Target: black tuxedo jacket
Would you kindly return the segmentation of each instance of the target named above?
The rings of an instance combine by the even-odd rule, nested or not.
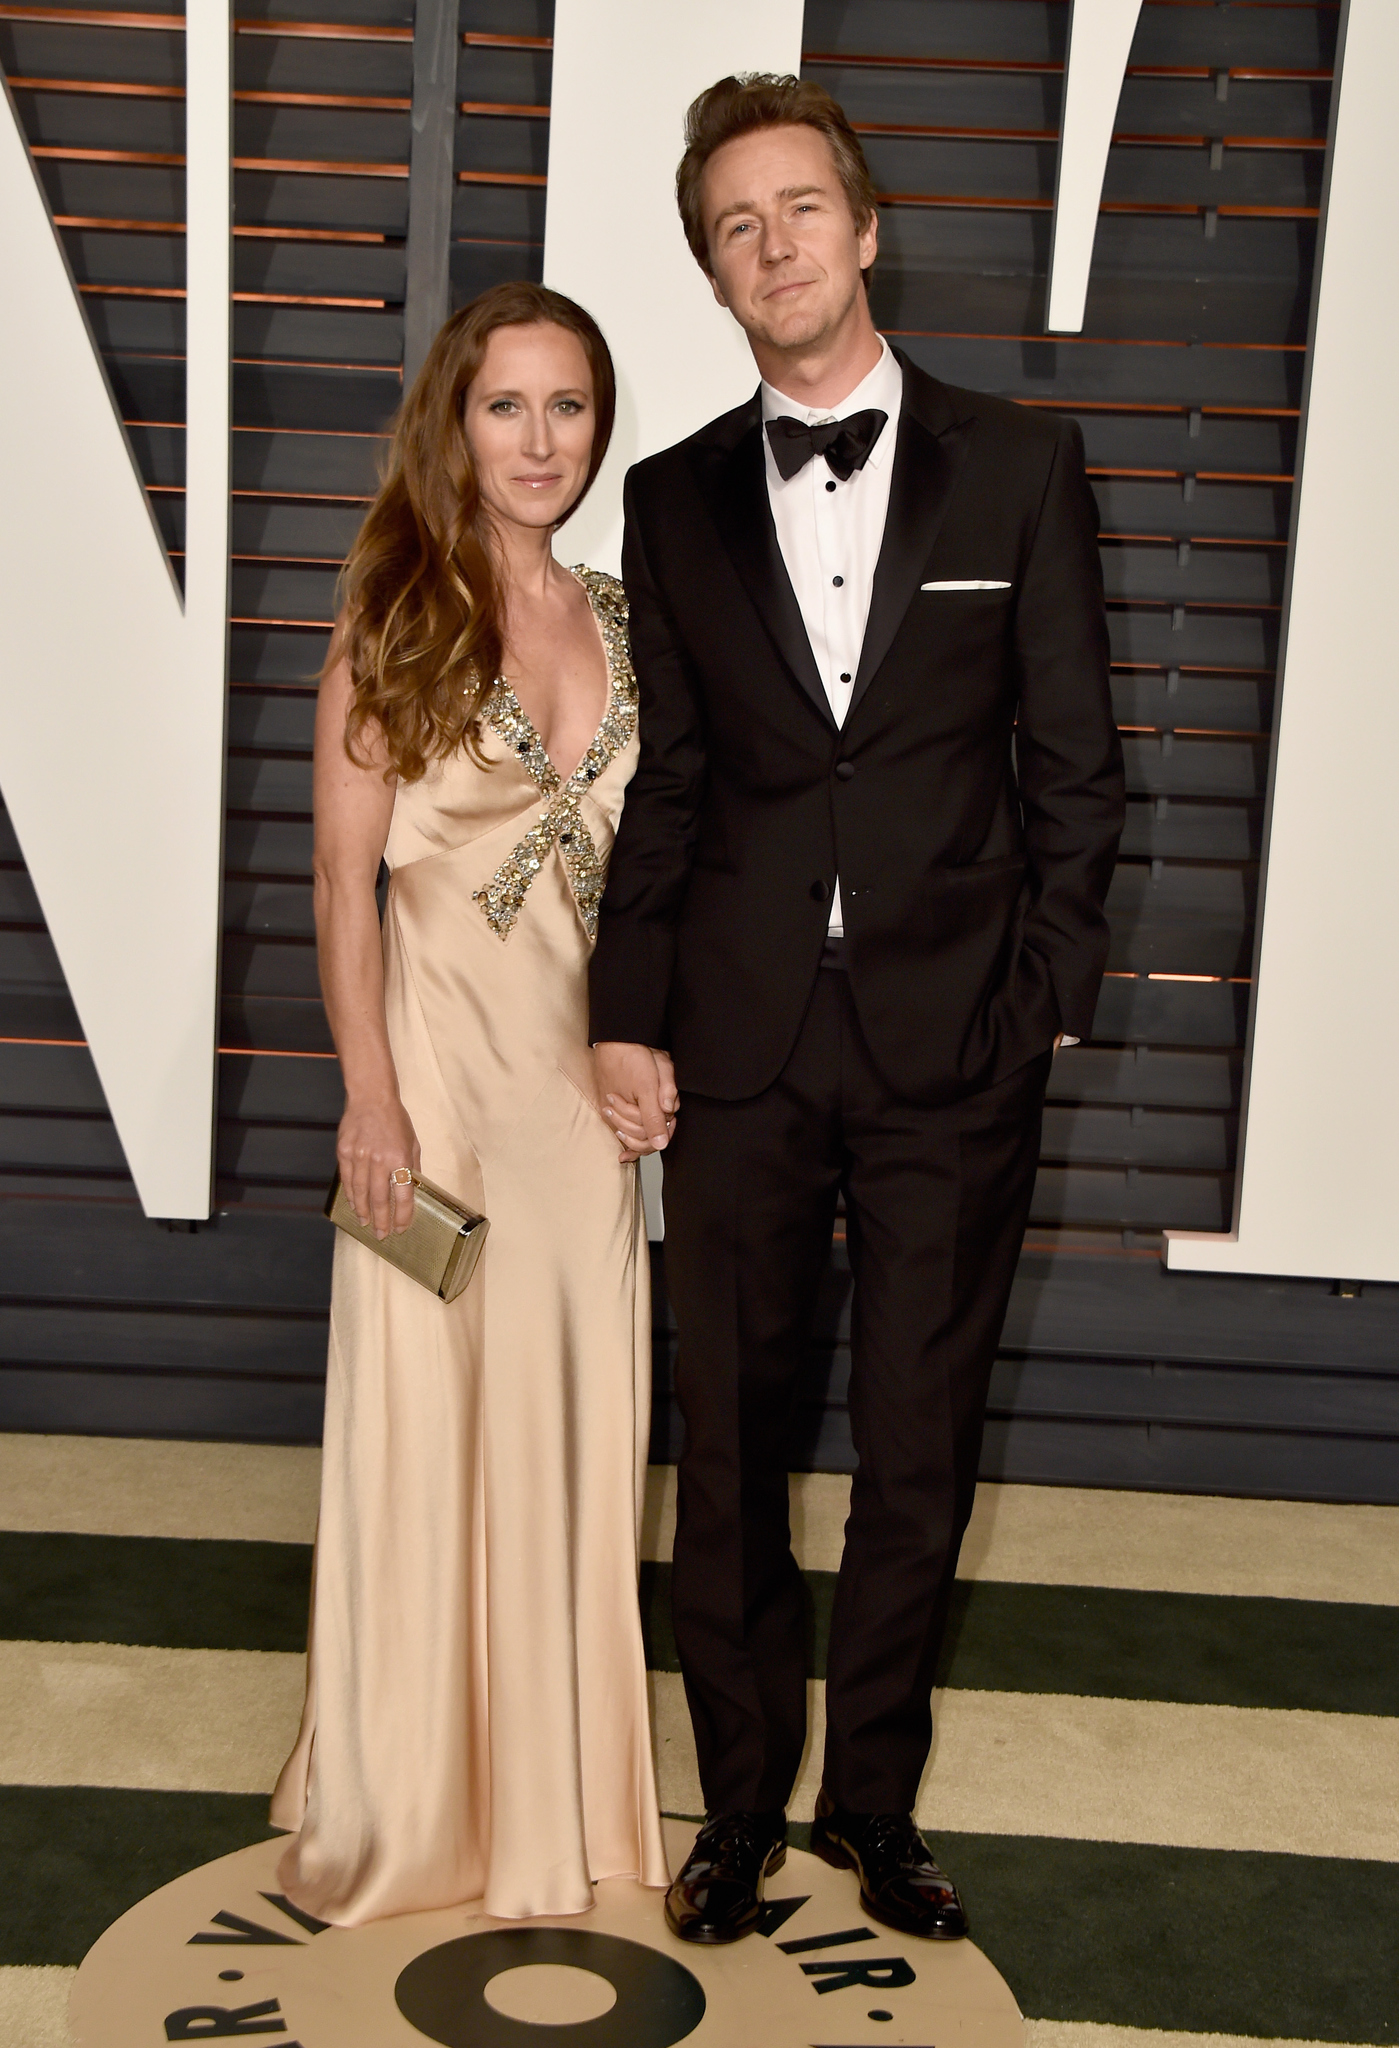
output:
[[[591,976],[591,1037],[671,1048],[681,1089],[735,1101],[760,1092],[782,1071],[811,993],[839,875],[851,992],[875,1063],[899,1096],[934,1104],[991,1084],[1048,1048],[1056,1032],[1089,1033],[1109,940],[1102,908],[1124,818],[1123,760],[1111,706],[1096,514],[1076,423],[935,382],[901,356],[904,390],[887,519],[860,664],[844,726],[835,725],[780,553],[766,487],[758,397],[628,473],[623,568],[640,699],[640,756],[612,855]],[[1003,581],[1007,588],[936,593],[921,586],[949,580]]]

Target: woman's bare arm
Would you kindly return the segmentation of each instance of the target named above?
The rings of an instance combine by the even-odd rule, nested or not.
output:
[[[360,1222],[371,1222],[379,1238],[406,1227],[412,1218],[412,1188],[390,1186],[390,1174],[398,1167],[420,1168],[418,1141],[402,1103],[386,1026],[381,940],[375,888],[393,809],[395,785],[380,744],[364,745],[365,767],[349,759],[343,739],[354,692],[348,667],[333,643],[317,706],[314,760],[314,901],[321,986],[347,1093],[338,1136],[337,1157],[342,1180]]]

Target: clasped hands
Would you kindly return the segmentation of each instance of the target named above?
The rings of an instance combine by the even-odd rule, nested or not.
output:
[[[680,1102],[670,1055],[643,1045],[618,1042],[600,1042],[594,1048],[598,1090],[603,1115],[622,1145],[618,1159],[624,1164],[665,1149],[674,1131]]]

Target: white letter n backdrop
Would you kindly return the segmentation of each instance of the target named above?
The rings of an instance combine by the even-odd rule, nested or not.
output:
[[[182,600],[9,97],[0,112],[0,236],[7,290],[0,302],[0,785],[146,1214],[168,1218],[206,1218],[210,1209],[215,1081],[228,600],[230,221],[230,23],[227,0],[191,0],[187,30],[187,378],[185,596]]]

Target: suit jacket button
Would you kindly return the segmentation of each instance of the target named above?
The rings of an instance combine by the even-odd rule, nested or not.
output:
[[[809,893],[814,901],[823,902],[829,898],[830,892],[828,885],[822,880],[813,881]]]
[[[856,771],[853,763],[847,760],[842,760],[836,763],[834,772],[837,778],[846,781],[852,779]]]

